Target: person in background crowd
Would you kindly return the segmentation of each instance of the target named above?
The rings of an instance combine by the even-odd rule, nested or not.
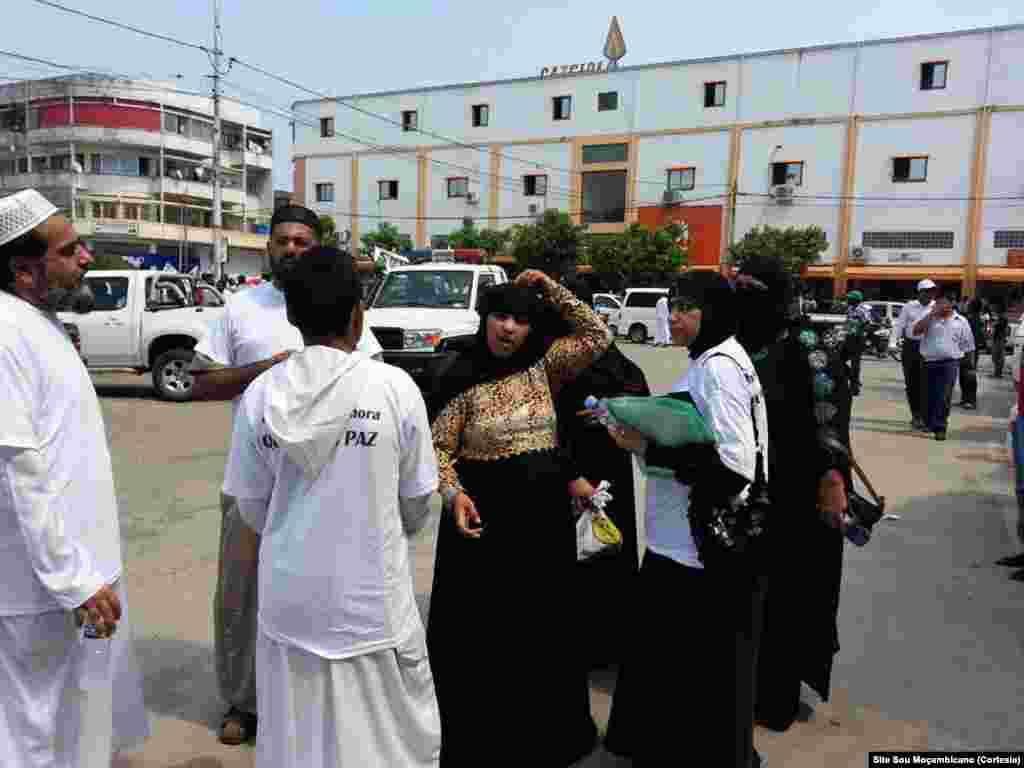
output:
[[[837,619],[842,575],[844,518],[851,479],[848,459],[828,446],[823,437],[830,437],[849,447],[851,396],[847,369],[836,349],[828,347],[806,319],[790,319],[792,279],[783,261],[772,257],[752,257],[743,264],[737,279],[738,304],[742,309],[738,339],[751,356],[763,388],[769,416],[769,484],[774,516],[768,523],[766,548],[771,551],[770,567],[765,575],[765,604],[758,664],[756,720],[769,729],[785,732],[800,714],[802,681],[807,683],[825,701],[829,700],[832,663],[839,649]]]
[[[946,440],[952,393],[962,356],[975,350],[973,332],[965,319],[955,310],[953,297],[937,300],[930,311],[915,324],[914,333],[922,336],[921,352],[924,363],[924,374],[927,394],[928,414],[928,427],[938,441]]]
[[[605,746],[612,753],[631,758],[639,768],[673,766],[684,762],[728,768],[750,768],[761,763],[753,745],[755,663],[762,595],[757,575],[746,569],[718,565],[705,570],[688,518],[689,504],[716,499],[728,504],[753,483],[759,454],[767,468],[767,421],[760,385],[752,361],[736,339],[737,310],[733,288],[720,273],[689,271],[680,278],[670,317],[674,344],[688,349],[691,362],[685,376],[673,386],[672,392],[687,392],[718,441],[709,459],[694,467],[687,449],[670,449],[645,439],[638,431],[619,425],[608,429],[618,443],[650,465],[674,469],[675,478],[650,475],[647,479],[647,545],[635,591],[636,611],[633,646],[619,674]]]
[[[83,275],[92,260],[69,221],[37,191],[28,189],[0,200],[0,396],[5,404],[0,424],[0,707],[0,762],[5,768],[80,767],[91,757],[109,766],[111,753],[138,746],[149,736],[149,729],[126,597],[117,501],[102,411],[93,384],[55,311],[64,300],[73,300],[84,290]],[[105,646],[107,669],[95,678],[90,656]],[[83,623],[99,637],[83,640]]]
[[[1001,378],[1005,364],[1006,348],[1009,341],[1009,334],[1010,328],[1004,304],[1000,301],[992,303],[991,307],[992,321],[992,330],[991,353],[993,365],[993,373],[995,378]]]
[[[922,360],[920,349],[921,338],[914,330],[917,322],[928,313],[933,304],[937,290],[936,284],[930,279],[923,279],[917,285],[917,298],[905,304],[892,329],[889,341],[890,349],[896,349],[899,339],[903,340],[901,356],[906,395],[912,417],[912,429],[927,430],[927,413]]]
[[[985,331],[981,318],[982,305],[980,299],[974,298],[968,304],[968,311],[966,318],[972,332],[974,343],[974,351],[964,354],[960,361],[959,378],[962,397],[959,406],[967,410],[975,410],[977,406],[978,389],[977,368],[980,353],[987,347]]]
[[[535,765],[539,749],[547,766],[568,766],[593,751],[597,733],[590,712],[585,676],[585,647],[594,639],[582,635],[574,623],[576,543],[569,496],[591,496],[593,489],[568,466],[559,450],[554,402],[564,385],[595,364],[612,342],[606,325],[589,306],[540,271],[526,270],[513,283],[489,288],[482,299],[480,328],[474,346],[459,355],[441,377],[437,416],[432,427],[440,468],[440,490],[445,507],[439,529],[427,634],[442,722],[442,765],[474,768],[499,762],[508,765]],[[554,308],[573,333],[548,345],[544,332],[545,306]]]
[[[663,295],[656,301],[655,312],[655,335],[654,346],[668,346],[671,342],[669,324],[669,300],[667,295]]]
[[[632,604],[633,580],[639,569],[632,456],[616,444],[604,426],[579,415],[587,397],[650,396],[650,391],[642,370],[621,352],[614,341],[605,353],[572,381],[564,385],[556,400],[559,443],[572,466],[571,474],[585,478],[592,487],[604,480],[610,481],[612,498],[605,510],[622,534],[622,549],[617,553],[577,564],[575,610],[578,614],[577,631],[589,641],[580,645],[579,652],[591,668],[618,663],[622,660],[630,623],[624,620]],[[592,306],[592,292],[584,281],[570,281],[565,284],[581,302]],[[566,337],[572,331],[561,321],[553,336]]]
[[[359,276],[350,256],[335,249],[318,247],[305,254],[281,280],[289,317],[303,335],[304,349],[257,378],[246,390],[238,408],[225,479],[225,492],[235,498],[242,518],[261,538],[257,659],[259,722],[256,765],[260,768],[335,768],[339,766],[437,766],[440,750],[440,721],[410,567],[409,538],[425,524],[439,474],[423,397],[408,374],[356,351],[364,320]]]
[[[854,396],[859,395],[861,387],[861,362],[866,343],[866,338],[869,327],[872,323],[871,306],[864,302],[863,294],[857,290],[853,290],[847,293],[848,308],[847,313],[846,338],[847,356],[851,372],[851,391]]]
[[[301,206],[284,206],[274,211],[267,254],[276,279],[236,295],[196,348],[194,398],[202,400],[234,400],[234,410],[243,392],[257,376],[288,357],[291,352],[304,348],[301,332],[288,320],[284,295],[279,287],[282,279],[317,242],[315,234],[318,220],[315,213]],[[257,727],[254,647],[257,635],[257,574],[258,535],[241,521],[236,503],[229,495],[221,494],[222,522],[218,582],[214,598],[214,633],[216,665],[220,693],[229,707],[220,727],[220,741],[237,746],[253,736]],[[357,350],[373,357],[382,351],[369,328],[364,325]]]

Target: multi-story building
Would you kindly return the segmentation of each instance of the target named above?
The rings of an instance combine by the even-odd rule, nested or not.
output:
[[[353,239],[380,220],[392,221],[424,248],[471,217],[480,226],[505,226],[555,206],[597,232],[619,231],[632,221],[654,226],[676,219],[689,224],[691,265],[714,268],[722,262],[730,244],[758,225],[823,227],[830,244],[806,275],[820,293],[841,293],[854,284],[874,296],[908,294],[912,282],[925,275],[972,296],[1024,280],[1024,25],[634,66],[576,65],[544,68],[538,76],[298,102],[294,152],[295,196],[352,230]]]
[[[34,186],[72,217],[77,230],[99,254],[117,254],[139,265],[162,267],[168,263],[185,270],[198,266],[202,272],[216,272],[212,254],[216,235],[212,226],[213,110],[211,98],[179,92],[172,83],[121,80],[101,75],[78,75],[0,85],[0,196]],[[273,204],[271,131],[259,127],[259,112],[225,98],[221,102],[222,125],[220,159],[223,183],[223,220],[221,236],[227,244],[225,272],[250,274],[264,270],[268,223]]]

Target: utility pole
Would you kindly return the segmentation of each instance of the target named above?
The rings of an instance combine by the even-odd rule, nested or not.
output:
[[[213,86],[213,111],[214,115],[212,173],[213,197],[212,225],[213,231],[213,245],[212,252],[214,263],[214,279],[218,280],[223,276],[225,259],[222,226],[222,212],[223,204],[221,168],[221,148],[220,81],[221,77],[222,37],[220,20],[222,0],[213,0],[213,47],[212,56],[213,72],[212,76]]]

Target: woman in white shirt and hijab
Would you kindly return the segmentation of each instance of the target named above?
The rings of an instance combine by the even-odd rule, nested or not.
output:
[[[681,278],[670,316],[674,345],[687,347],[691,361],[687,373],[671,389],[688,393],[718,441],[710,450],[670,449],[653,444],[633,429],[612,426],[612,434],[622,447],[635,453],[646,464],[674,469],[674,478],[649,476],[647,482],[647,547],[636,592],[635,649],[628,654],[617,684],[605,747],[614,753],[632,757],[635,766],[677,765],[684,754],[687,762],[731,768],[748,768],[760,764],[753,743],[755,661],[762,595],[758,578],[749,569],[714,566],[706,570],[688,519],[692,499],[727,501],[746,491],[755,479],[758,451],[766,468],[765,439],[768,424],[754,365],[734,336],[738,315],[732,285],[718,273],[690,273]]]

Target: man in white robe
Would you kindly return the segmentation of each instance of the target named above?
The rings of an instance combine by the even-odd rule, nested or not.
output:
[[[117,504],[102,414],[93,384],[54,309],[63,301],[75,298],[91,258],[67,220],[35,190],[27,190],[0,200],[0,399],[4,403],[0,427],[0,762],[5,768],[87,768],[110,765],[112,752],[139,745],[150,733],[125,601]],[[83,640],[82,622],[99,638]]]
[[[669,310],[668,297],[664,295],[658,299],[655,308],[655,346],[666,346],[671,344],[671,339],[669,323]]]
[[[438,468],[422,394],[403,370],[371,359],[357,348],[364,321],[360,284],[351,257],[332,248],[315,248],[282,279],[289,319],[303,332],[304,348],[250,383],[237,410],[223,492],[235,498],[243,521],[261,535],[257,656],[258,706],[257,767],[262,768],[336,768],[340,766],[434,766],[440,758],[440,721],[423,628],[415,602],[408,540],[427,519],[428,501],[438,484]]]
[[[318,218],[312,210],[301,206],[285,206],[274,211],[267,254],[275,279],[238,293],[228,302],[224,313],[196,347],[194,396],[198,399],[234,401],[236,411],[239,398],[256,376],[303,347],[302,336],[286,317],[284,297],[279,287],[281,278],[316,244]],[[257,553],[260,540],[240,519],[234,498],[221,495],[222,520],[217,585],[214,600],[214,635],[216,668],[221,696],[229,707],[220,725],[220,742],[234,746],[250,740],[257,729],[257,703],[255,669],[256,618],[258,594]],[[359,340],[358,350],[372,356],[382,351],[368,326]]]

